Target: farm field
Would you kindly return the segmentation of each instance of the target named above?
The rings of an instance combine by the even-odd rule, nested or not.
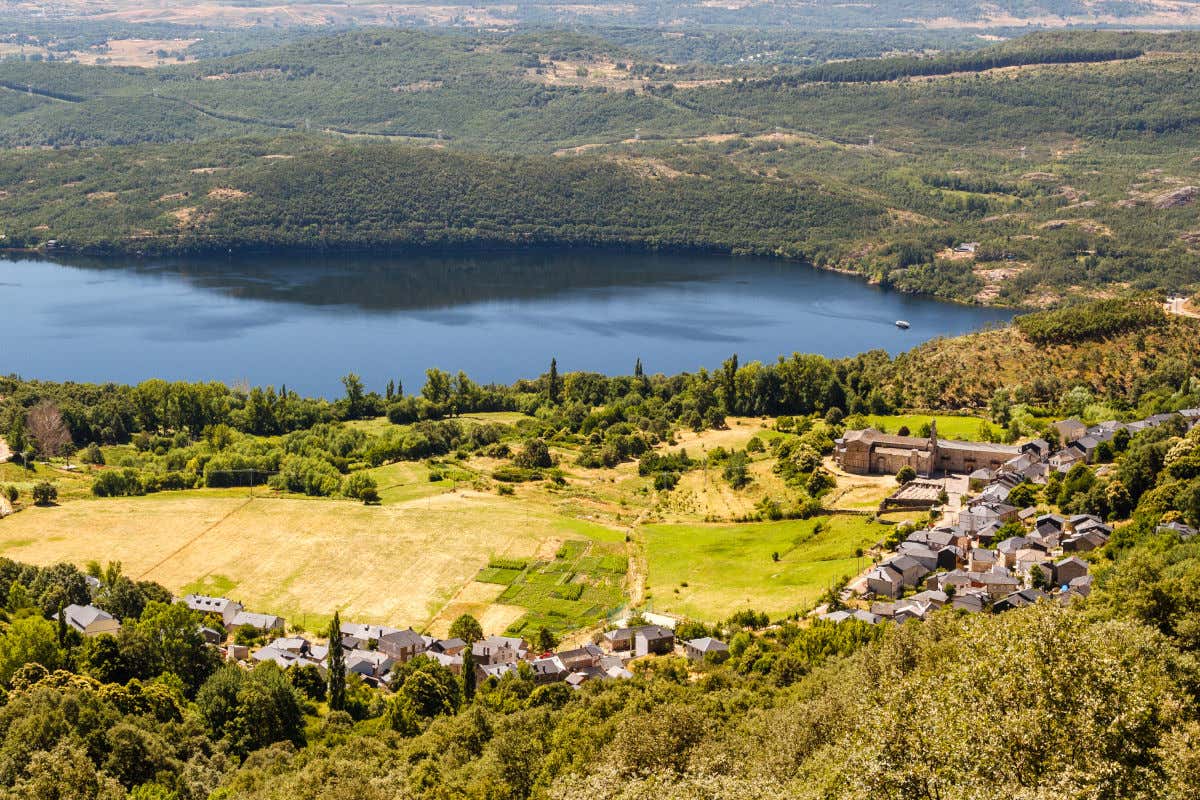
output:
[[[883,538],[889,528],[858,515],[841,515],[804,520],[732,525],[695,524],[679,525],[648,525],[643,529],[648,565],[648,581],[653,610],[714,621],[742,608],[780,615],[800,610],[816,601],[820,594],[842,576],[856,574],[867,564],[854,554],[857,548],[865,549]],[[772,553],[779,553],[779,562],[772,561]]]
[[[491,597],[464,591],[491,558],[552,558],[568,537],[586,543],[587,526],[565,528],[549,508],[476,492],[455,492],[373,507],[341,501],[246,495],[245,489],[196,492],[169,492],[144,497],[70,502],[51,508],[29,508],[5,520],[0,530],[0,554],[24,562],[47,564],[58,562],[120,561],[130,577],[156,580],[174,591],[203,590],[224,592],[255,610],[280,614],[306,630],[319,630],[335,607],[341,609],[345,619],[417,627],[449,625],[442,610],[452,602],[480,613],[500,594],[498,585]],[[519,617],[524,609],[515,607],[494,620],[501,629]]]

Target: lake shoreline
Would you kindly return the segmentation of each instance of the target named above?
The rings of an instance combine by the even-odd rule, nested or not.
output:
[[[51,260],[60,255],[106,260],[129,259],[145,262],[156,259],[198,258],[203,259],[222,259],[252,256],[317,258],[322,257],[472,256],[483,255],[612,254],[682,256],[715,256],[734,259],[759,259],[802,266],[818,271],[846,276],[881,290],[958,306],[1020,311],[1023,307],[995,302],[983,303],[970,299],[934,295],[891,286],[885,288],[869,275],[849,268],[817,264],[805,259],[765,251],[732,249],[720,246],[682,245],[653,246],[629,242],[612,243],[534,242],[525,244],[502,240],[479,239],[451,244],[391,244],[375,247],[359,245],[338,245],[330,247],[237,245],[230,247],[211,246],[199,247],[178,246],[161,248],[99,247],[92,245],[77,247],[58,245],[51,247],[0,247],[0,254],[30,255]]]
[[[350,370],[375,387],[396,379],[417,387],[430,366],[465,372],[481,383],[506,382],[541,371],[555,357],[563,370],[626,375],[639,358],[651,371],[673,374],[713,368],[735,352],[745,363],[805,352],[838,359],[878,349],[894,355],[936,336],[954,336],[1009,320],[1013,312],[901,293],[797,262],[746,256],[639,253],[626,248],[575,247],[448,255],[370,255],[301,253],[301,257],[223,254],[191,258],[88,257],[58,249],[50,255],[8,253],[0,258],[0,277],[12,305],[3,327],[8,347],[1,370],[51,379],[118,379],[136,383],[149,375],[171,380],[243,380],[255,385],[286,385],[324,395]],[[911,332],[895,328],[900,318],[913,323]]]

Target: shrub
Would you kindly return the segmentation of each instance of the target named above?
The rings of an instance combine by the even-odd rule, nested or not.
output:
[[[105,459],[99,446],[93,442],[86,447],[80,456],[81,463],[96,465],[105,465]]]
[[[356,472],[346,477],[342,486],[342,493],[348,498],[361,500],[365,503],[373,502],[378,500],[377,483],[371,475],[365,472]]]
[[[269,483],[272,488],[314,496],[330,496],[339,489],[341,482],[341,475],[332,465],[323,460],[293,455],[288,455],[282,462],[279,474],[272,477]]]
[[[497,468],[493,471],[492,476],[495,480],[511,483],[516,483],[534,480],[540,480],[542,476],[540,472],[536,470],[524,469],[516,466],[506,465]]]
[[[131,468],[127,468],[123,470],[110,470],[102,472],[97,476],[92,486],[92,493],[98,497],[134,496],[144,494],[145,489],[137,471]]]
[[[655,475],[654,482],[654,489],[661,491],[672,491],[677,485],[680,477],[678,473],[670,472],[662,472]]]
[[[527,441],[522,451],[514,457],[513,462],[515,466],[526,469],[545,468],[552,466],[552,459],[546,443],[541,438],[534,438]]]
[[[35,505],[42,506],[48,506],[53,504],[57,499],[58,495],[56,487],[52,484],[46,481],[42,481],[34,485],[32,492],[32,497]]]

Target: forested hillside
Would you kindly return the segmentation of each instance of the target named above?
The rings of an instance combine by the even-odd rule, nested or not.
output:
[[[604,159],[511,158],[380,144],[346,144],[334,147],[309,137],[280,140],[248,139],[178,148],[78,151],[0,156],[0,181],[13,187],[5,201],[12,214],[7,220],[8,242],[19,246],[57,237],[58,246],[101,251],[165,252],[281,248],[505,247],[554,244],[617,245],[646,248],[694,248],[807,257],[822,247],[885,223],[879,202],[842,186],[759,181],[713,157],[697,159],[694,169],[677,169],[651,159],[613,163]]]
[[[150,69],[8,60],[0,63],[0,142],[60,147],[60,152],[0,151],[0,200],[7,245],[156,252],[249,247],[377,248],[427,245],[600,244],[774,254],[860,274],[885,286],[971,302],[1046,305],[1119,286],[1191,294],[1200,286],[1197,50],[1195,34],[1042,33],[965,52],[787,68],[667,62],[646,54],[644,36],[554,33],[476,34],[374,30],[315,37],[236,55]],[[497,211],[493,198],[520,198]]]

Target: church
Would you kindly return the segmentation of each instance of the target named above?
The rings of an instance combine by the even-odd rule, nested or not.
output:
[[[848,431],[835,442],[835,461],[846,472],[857,474],[895,474],[905,466],[911,467],[920,475],[927,476],[952,473],[969,473],[982,468],[994,470],[1021,453],[1018,447],[984,442],[969,442],[938,439],[936,421],[932,421],[929,437],[918,437],[890,435],[872,428]]]

